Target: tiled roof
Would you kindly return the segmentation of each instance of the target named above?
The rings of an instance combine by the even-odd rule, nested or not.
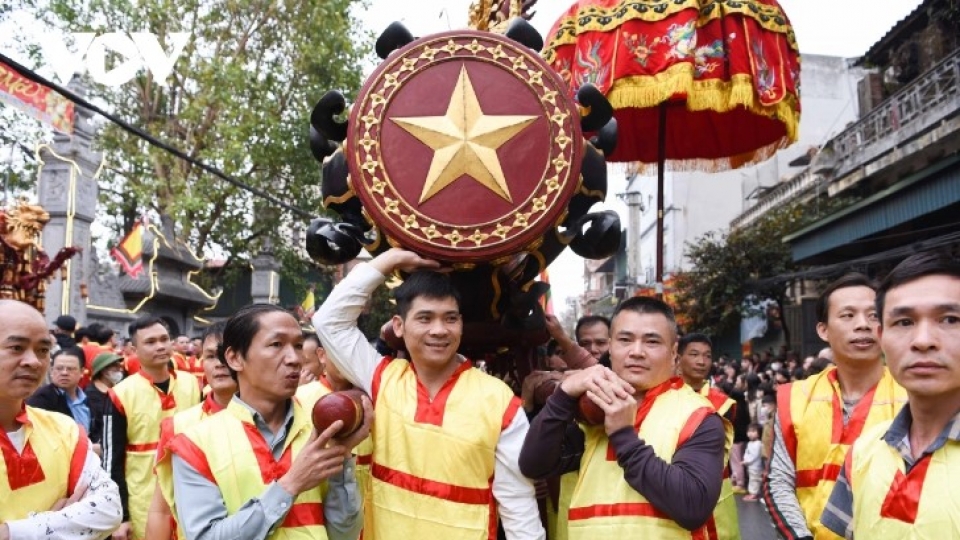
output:
[[[882,37],[869,48],[861,58],[857,60],[856,65],[873,64],[881,63],[885,60],[883,56],[902,39],[910,39],[918,29],[923,27],[926,23],[928,9],[942,0],[923,0],[916,8],[898,22]]]

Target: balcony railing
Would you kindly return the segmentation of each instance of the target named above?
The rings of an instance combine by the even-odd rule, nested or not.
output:
[[[843,131],[827,145],[832,145],[836,159],[833,178],[840,179],[859,167],[869,163],[888,151],[924,132],[960,109],[960,48],[876,107],[860,120]]]
[[[956,114],[960,109],[960,48],[901,89],[827,143],[823,152],[814,158],[813,164],[791,180],[781,184],[761,197],[756,203],[731,222],[732,229],[748,225],[767,212],[833,181],[840,180],[861,167],[872,162],[936,126],[939,122]],[[832,185],[829,189],[830,196],[844,188]],[[856,178],[844,182],[848,186],[856,182]]]
[[[760,197],[755,204],[742,213],[731,222],[731,228],[735,229],[749,225],[773,208],[780,207],[789,202],[812,190],[822,183],[822,177],[812,172],[811,168],[807,168],[788,181],[781,183]]]

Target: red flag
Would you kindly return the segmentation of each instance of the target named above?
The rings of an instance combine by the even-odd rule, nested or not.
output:
[[[111,252],[111,254],[123,268],[125,273],[135,280],[143,270],[143,253],[142,249],[143,233],[143,223],[137,222],[132,229]]]
[[[47,87],[23,77],[9,66],[0,61],[0,103],[5,103],[21,110],[61,132],[69,135],[73,133],[74,115],[74,104],[58,93]]]

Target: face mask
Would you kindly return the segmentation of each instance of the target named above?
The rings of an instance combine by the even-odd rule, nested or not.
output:
[[[116,372],[111,372],[105,375],[106,380],[110,381],[114,385],[120,382],[123,378],[123,373],[119,371],[114,371]]]

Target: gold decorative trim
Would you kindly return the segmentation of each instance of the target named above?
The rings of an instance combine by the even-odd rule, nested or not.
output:
[[[735,14],[753,19],[764,29],[786,35],[788,42],[792,49],[799,51],[794,31],[782,9],[777,5],[771,5],[751,0],[664,0],[659,2],[642,1],[621,1],[617,5],[608,8],[592,5],[580,10],[574,15],[565,14],[556,25],[556,30],[552,36],[549,36],[541,55],[548,63],[552,63],[556,55],[556,49],[562,46],[576,43],[580,35],[589,32],[610,32],[633,20],[652,22],[662,21],[686,10],[699,10],[697,24],[702,26],[714,20]]]
[[[529,252],[539,255],[539,249],[542,245],[544,241],[544,237],[539,237],[532,242],[526,247],[524,249]],[[544,262],[541,257],[541,262]],[[544,263],[543,267],[547,266]]]
[[[724,113],[740,106],[756,114],[774,118],[784,124],[789,141],[797,140],[800,118],[797,96],[787,92],[779,102],[765,106],[756,99],[752,77],[746,74],[735,74],[727,81],[714,79],[708,80],[694,80],[694,66],[690,64],[677,64],[653,76],[634,76],[617,80],[608,92],[608,99],[614,108],[634,107],[639,108],[652,107],[664,102],[674,94],[687,94],[686,108],[691,111],[711,110]]]
[[[352,189],[349,184],[349,174],[348,176],[348,189],[343,195],[339,196],[329,196],[323,200],[323,204],[324,208],[329,208],[329,204],[340,204],[344,203],[357,196]]]
[[[407,53],[407,57],[393,59],[384,69],[385,75],[367,91],[358,104],[358,143],[353,149],[353,163],[359,164],[360,177],[352,179],[363,183],[375,206],[404,234],[415,241],[460,250],[495,247],[513,238],[509,234],[516,229],[525,229],[535,225],[557,204],[566,184],[572,180],[570,172],[576,160],[574,138],[578,132],[578,116],[560,106],[556,99],[562,84],[555,75],[542,69],[532,55],[519,46],[480,36],[465,44],[458,43],[447,37],[438,37]],[[506,215],[486,222],[463,225],[444,223],[423,214],[403,198],[390,180],[389,173],[384,165],[379,142],[383,115],[394,95],[408,78],[435,63],[445,62],[458,57],[495,64],[510,71],[520,71],[518,80],[527,84],[541,98],[542,110],[554,143],[543,176],[546,180],[535,186],[528,198]],[[369,213],[364,209],[364,217],[373,224]],[[437,238],[447,241],[438,245]],[[529,63],[525,55],[532,57]]]

